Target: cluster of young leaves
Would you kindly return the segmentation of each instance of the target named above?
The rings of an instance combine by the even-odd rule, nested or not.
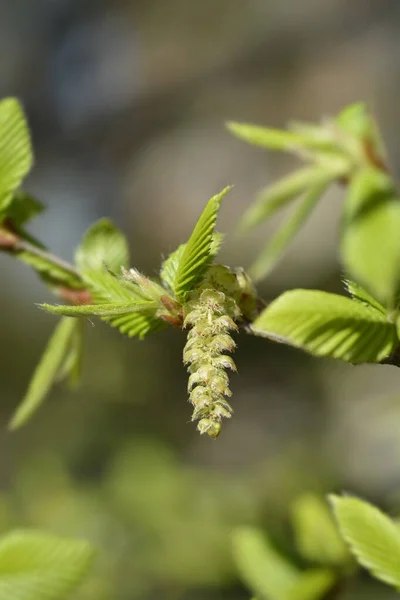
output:
[[[230,123],[229,128],[237,136],[251,143],[270,149],[294,152],[304,159],[307,165],[264,190],[243,217],[242,228],[249,229],[265,221],[284,206],[295,201],[299,203],[294,212],[271,239],[249,272],[257,279],[264,277],[276,263],[317,202],[332,183],[341,182],[346,188],[339,242],[340,258],[346,277],[345,284],[351,298],[310,290],[293,290],[285,293],[270,304],[251,326],[254,333],[301,348],[317,356],[326,356],[354,363],[392,361],[399,345],[400,239],[400,197],[385,165],[386,157],[379,131],[364,105],[356,104],[344,109],[336,119],[326,121],[320,126],[295,123],[289,131],[280,131],[246,124]]]
[[[218,211],[222,200],[229,188],[214,196],[207,204],[188,241],[169,256],[162,266],[159,280],[155,281],[145,277],[134,269],[127,270],[129,263],[128,245],[124,235],[107,219],[100,220],[88,230],[75,254],[75,265],[70,265],[48,253],[41,244],[29,236],[24,228],[29,219],[37,215],[42,207],[33,199],[20,191],[19,187],[32,162],[32,154],[26,122],[19,104],[14,100],[6,100],[0,106],[0,133],[4,142],[0,150],[0,175],[2,169],[9,174],[0,217],[0,246],[31,266],[59,297],[67,301],[69,305],[41,305],[47,310],[62,317],[50,339],[25,396],[11,422],[11,428],[15,429],[25,423],[41,403],[54,382],[66,379],[72,385],[76,385],[80,378],[83,343],[83,329],[79,320],[71,317],[98,317],[124,334],[141,339],[171,324],[182,328],[185,315],[185,305],[190,295],[202,282],[220,247],[221,237],[214,232]],[[14,144],[21,152],[16,154]]]
[[[62,316],[36,370],[28,390],[11,423],[12,429],[21,426],[40,405],[52,384],[56,381],[67,378],[74,386],[79,378],[81,368],[83,327],[79,319],[70,317],[98,317],[127,336],[141,339],[171,324],[182,327],[185,301],[192,290],[198,285],[219,249],[219,238],[214,235],[214,229],[220,204],[229,187],[208,202],[188,242],[180,246],[163,264],[159,281],[147,278],[134,269],[127,270],[129,263],[128,245],[125,236],[106,218],[96,223],[88,230],[75,254],[76,269],[82,289],[87,292],[82,305],[80,295],[73,297],[78,302],[74,305],[40,305],[53,314]]]
[[[292,525],[297,552],[307,567],[300,568],[275,548],[268,536],[256,528],[246,527],[235,530],[233,537],[233,551],[236,564],[242,580],[258,600],[321,600],[335,587],[342,578],[347,577],[354,567],[351,556],[338,532],[327,503],[317,496],[306,494],[298,499],[293,506]]]
[[[0,537],[0,600],[62,600],[74,590],[82,581],[88,573],[94,558],[94,551],[90,544],[84,541],[66,539],[32,530],[17,530]]]

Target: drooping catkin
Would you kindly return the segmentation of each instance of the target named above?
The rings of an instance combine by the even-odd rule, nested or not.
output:
[[[234,351],[236,345],[230,334],[238,329],[235,321],[242,315],[235,301],[223,292],[213,289],[203,289],[196,299],[187,304],[184,326],[190,328],[186,345],[184,351],[184,363],[188,365],[189,379],[188,388],[190,401],[194,407],[192,420],[199,420],[197,427],[201,434],[205,433],[215,438],[220,434],[222,418],[230,418],[233,411],[226,398],[232,395],[226,370],[230,369],[236,372],[236,367],[232,358],[225,353]]]

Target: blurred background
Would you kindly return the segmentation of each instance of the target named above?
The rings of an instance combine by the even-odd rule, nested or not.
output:
[[[400,508],[400,374],[394,366],[351,366],[312,358],[298,351],[241,334],[235,358],[240,374],[232,379],[234,418],[225,424],[218,442],[199,436],[191,422],[182,357],[184,335],[168,330],[142,342],[127,340],[98,323],[86,323],[87,342],[83,381],[77,393],[58,388],[30,423],[12,436],[5,427],[23,393],[56,320],[34,305],[52,299],[28,268],[0,255],[0,328],[1,336],[0,525],[3,530],[27,525],[93,540],[100,550],[96,570],[76,597],[89,600],[151,600],[247,599],[250,593],[239,582],[232,559],[230,534],[237,525],[253,524],[267,530],[291,552],[291,534],[287,519],[291,502],[302,492],[352,491],[374,501],[395,514]],[[69,260],[85,229],[97,218],[109,215],[130,237],[132,265],[149,275],[156,274],[162,257],[186,240],[207,199],[229,183],[236,185],[224,202],[218,230],[229,234],[258,189],[293,167],[291,160],[243,144],[224,131],[224,120],[233,119],[280,127],[292,119],[316,121],[357,100],[365,100],[375,113],[383,129],[394,174],[400,171],[400,2],[392,0],[154,0],[0,0],[0,97],[17,95],[24,104],[32,130],[37,164],[25,187],[49,206],[33,226],[31,231],[58,254]],[[340,190],[326,197],[275,273],[260,288],[267,301],[289,287],[313,287],[340,292],[341,283],[335,247],[341,198]],[[241,241],[228,234],[222,253],[222,263],[249,267],[273,225]],[[345,598],[392,598],[395,594],[382,586],[378,591],[366,578]]]

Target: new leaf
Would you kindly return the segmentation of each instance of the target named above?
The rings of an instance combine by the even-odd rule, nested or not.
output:
[[[105,218],[98,221],[88,229],[79,247],[76,252],[76,264],[81,271],[92,270],[102,270],[105,265],[112,271],[119,273],[122,267],[127,267],[129,263],[129,251],[127,242],[125,237],[119,229],[108,219]]]
[[[218,194],[210,199],[206,206],[195,227],[191,236],[185,246],[179,261],[174,282],[175,295],[178,300],[185,300],[187,294],[191,292],[201,280],[214,256],[213,252],[214,236],[214,230],[220,205],[223,198],[231,187],[227,187]]]
[[[336,518],[342,535],[359,563],[371,572],[375,577],[399,590],[400,586],[400,531],[398,525],[373,505],[353,497],[344,497],[330,496]]]
[[[36,369],[25,396],[14,415],[10,424],[10,429],[16,429],[25,423],[40,406],[56,379],[69,351],[71,342],[77,323],[74,319],[67,318],[63,318],[58,324],[52,336]]]
[[[0,102],[0,212],[4,211],[8,206],[12,200],[13,194],[20,186],[24,178],[28,173],[32,165],[33,160],[29,132],[23,111],[18,101],[12,98],[8,98]]]
[[[250,269],[250,274],[255,281],[259,280],[268,275],[282,256],[290,243],[309,216],[318,201],[324,193],[330,182],[325,175],[325,180],[321,180],[320,183],[312,185],[288,219],[284,221],[280,229],[275,233]]]
[[[103,271],[96,271],[84,272],[83,277],[85,282],[93,294],[94,298],[98,304],[120,304],[149,303],[149,297],[141,291],[139,287],[132,282],[116,277],[103,268]],[[114,316],[101,317],[103,321],[107,322],[110,326],[117,328],[122,333],[132,337],[144,338],[150,333],[166,327],[166,323],[156,317],[156,312],[159,305],[152,303],[145,312],[137,312],[131,311],[127,314],[118,314]]]
[[[102,317],[113,317],[113,316],[130,314],[136,312],[145,312],[149,310],[153,310],[158,308],[158,304],[154,302],[148,301],[150,302],[121,304],[117,303],[112,303],[93,305],[82,305],[76,306],[43,304],[39,305],[42,308],[53,314],[74,317],[82,316],[83,317],[93,316]]]
[[[351,182],[345,205],[345,210],[342,230],[341,253],[343,263],[351,278],[355,280],[362,285],[376,298],[387,307],[393,308],[396,295],[400,286],[400,200],[393,188],[393,181],[387,174],[370,167],[365,167],[356,174]]]
[[[293,290],[283,294],[268,306],[252,325],[252,331],[257,335],[263,336],[301,348],[317,356],[331,357],[353,363],[372,362],[380,362],[391,354],[397,341],[395,325],[387,320],[384,314],[373,307],[369,307],[345,297],[320,291],[306,290]]]

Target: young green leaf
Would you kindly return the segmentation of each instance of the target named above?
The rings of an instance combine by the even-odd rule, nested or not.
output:
[[[176,274],[178,269],[179,263],[186,248],[186,244],[181,244],[176,250],[169,255],[167,259],[163,262],[161,270],[160,275],[162,281],[168,288],[171,292],[175,293],[175,284]]]
[[[24,249],[17,252],[16,257],[20,260],[34,269],[42,280],[51,285],[64,285],[70,288],[77,289],[82,289],[83,286],[82,281],[78,273],[74,268],[60,260],[55,263],[52,257],[47,254],[45,250],[35,247],[34,251]]]
[[[321,169],[314,167],[304,167],[285,177],[262,190],[257,196],[256,200],[243,215],[240,225],[240,229],[244,231],[252,228],[267,220],[277,212],[304,192],[318,177],[319,181],[323,175],[323,182],[326,178],[326,173],[324,174]]]
[[[157,332],[167,327],[167,323],[155,316],[153,312],[148,314],[144,313],[131,313],[126,315],[122,315],[114,317],[105,317],[101,319],[107,323],[112,327],[116,328],[123,334],[131,338],[136,337],[139,339],[144,339],[150,334]]]
[[[83,322],[78,319],[74,319],[75,325],[70,341],[68,352],[64,361],[57,375],[57,381],[62,381],[67,378],[68,385],[72,388],[74,388],[79,384],[81,377],[83,357],[83,343],[84,339]]]
[[[171,292],[175,294],[175,283],[177,270],[184,251],[186,247],[186,244],[181,244],[174,252],[169,255],[167,259],[163,262],[160,274],[161,280]],[[219,251],[222,243],[223,235],[214,233],[210,249],[210,258],[215,258]]]
[[[343,263],[350,276],[362,285],[378,300],[387,307],[392,308],[400,283],[400,201],[393,188],[393,181],[388,175],[371,167],[363,167],[352,179],[345,205],[341,244],[341,255]]]
[[[334,129],[330,121],[325,122],[317,125],[296,121],[292,121],[289,125],[290,129],[302,137],[304,143],[309,150],[318,150],[320,158],[322,152],[326,152],[330,154],[336,154],[339,156],[342,152],[338,138]]]
[[[318,201],[326,190],[330,182],[327,181],[314,185],[309,189],[296,207],[294,211],[269,241],[266,246],[248,272],[254,281],[259,281],[268,275],[282,256],[290,243],[298,231],[305,222]]]
[[[83,280],[92,292],[96,301],[100,304],[122,304],[145,303],[149,301],[148,296],[144,294],[140,288],[132,282],[116,277],[104,269],[103,271],[92,271],[83,273]],[[144,313],[136,312],[108,317],[101,317],[102,320],[106,322],[111,326],[117,328],[122,333],[131,337],[137,337],[141,340],[149,334],[164,328],[168,325],[156,316],[157,307],[150,309]]]
[[[285,594],[282,600],[320,600],[324,599],[329,591],[335,583],[336,579],[334,572],[327,569],[311,569],[302,573],[301,573],[295,582]]]
[[[192,234],[184,248],[177,267],[174,286],[177,300],[185,300],[188,293],[190,293],[201,280],[206,270],[213,258],[214,230],[218,213],[222,199],[231,187],[227,187],[218,194],[210,199],[206,206],[195,227]]]
[[[304,143],[302,135],[295,132],[275,129],[259,126],[253,124],[233,122],[228,122],[226,125],[229,131],[238,138],[251,144],[272,150],[284,150],[282,151],[292,150],[301,147]]]
[[[17,190],[13,196],[11,202],[6,211],[6,215],[12,222],[15,227],[20,227],[28,222],[44,211],[44,205],[37,199],[21,190]]]
[[[345,565],[349,562],[350,556],[346,546],[339,534],[328,506],[321,498],[312,494],[304,494],[296,500],[292,508],[292,520],[295,536],[296,545],[299,552],[303,557],[312,563],[319,563],[325,565],[329,565],[340,566]]]
[[[75,326],[74,320],[69,318],[63,318],[58,324],[52,336],[36,369],[25,396],[18,408],[12,419],[9,427],[13,430],[17,429],[27,421],[39,407],[56,379],[59,371],[65,359],[70,346],[71,338],[73,334]]]
[[[345,297],[320,291],[306,290],[292,290],[281,295],[265,309],[252,325],[252,331],[256,334],[301,348],[317,356],[331,357],[353,363],[372,362],[380,362],[392,352],[396,343],[395,325],[387,321],[381,312]]]
[[[366,290],[356,283],[347,279],[344,279],[343,282],[347,290],[353,299],[358,301],[367,306],[371,306],[379,311],[386,316],[386,312],[383,306],[369,294]]]
[[[13,194],[21,184],[24,178],[28,173],[32,165],[33,160],[29,132],[23,111],[18,101],[12,98],[8,98],[0,102],[0,212],[4,211],[12,201]]]
[[[400,531],[398,525],[377,508],[370,504],[354,497],[343,497],[331,496],[330,498],[341,533],[359,563],[371,572],[375,577],[399,590],[400,586]]]
[[[246,527],[235,531],[233,538],[233,544],[234,558],[241,576],[252,592],[261,600],[283,600],[287,592],[296,582],[300,572],[273,548],[266,537],[257,529]]]
[[[81,305],[77,306],[61,305],[54,305],[44,304],[38,305],[42,308],[53,314],[74,317],[82,316],[85,317],[91,316],[104,317],[110,317],[120,315],[124,315],[136,312],[143,312],[159,308],[157,302],[148,301],[149,302],[124,304],[116,303],[101,304],[95,305]]]
[[[359,103],[354,103],[344,108],[339,114],[336,119],[336,123],[341,129],[347,133],[349,133],[358,138],[363,139],[369,135],[371,119],[366,106],[364,103],[357,102]]]
[[[61,538],[52,535],[34,531],[22,530],[13,532],[0,538],[0,600],[64,600],[82,581],[88,572],[93,562],[94,554],[92,546],[88,542]]]
[[[93,296],[98,304],[106,304],[110,303],[129,304],[137,302],[147,302],[149,299],[141,290],[138,286],[133,283],[129,282],[122,278],[114,275],[108,271],[104,268],[98,271],[94,270],[83,272],[82,276],[84,283],[90,290]]]
[[[126,239],[122,232],[108,219],[103,218],[89,228],[76,252],[76,263],[79,269],[83,271],[90,270],[103,270],[105,264],[111,271],[118,272],[122,269],[120,268],[129,266],[129,251]]]

